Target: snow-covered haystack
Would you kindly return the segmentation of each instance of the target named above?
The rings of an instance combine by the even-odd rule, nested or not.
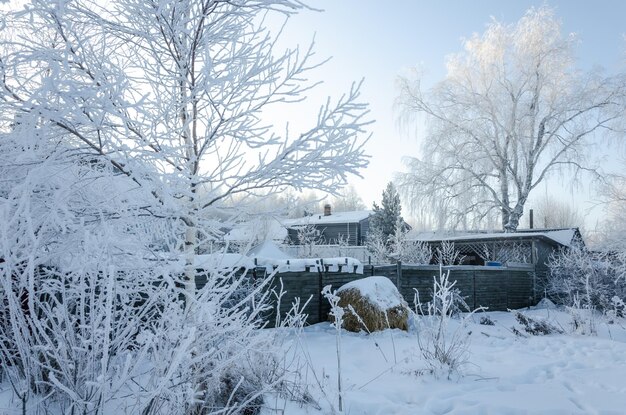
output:
[[[371,332],[383,330],[389,328],[398,328],[404,330],[408,329],[409,308],[392,281],[383,276],[373,276],[351,282],[338,289],[336,295],[340,297],[339,305],[345,309],[343,328],[349,331],[356,332],[363,330]]]

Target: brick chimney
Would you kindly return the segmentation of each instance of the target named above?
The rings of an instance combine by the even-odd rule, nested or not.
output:
[[[329,204],[325,204],[324,207],[324,216],[330,216],[331,214],[331,205]]]

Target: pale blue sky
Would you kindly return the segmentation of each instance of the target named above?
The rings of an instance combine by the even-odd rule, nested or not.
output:
[[[394,81],[401,69],[419,64],[426,71],[426,83],[434,83],[444,76],[446,55],[462,50],[461,39],[483,31],[493,15],[500,22],[513,23],[520,19],[528,8],[545,4],[555,9],[557,17],[562,20],[564,33],[576,32],[580,41],[576,51],[580,68],[587,69],[599,64],[611,71],[624,67],[626,47],[625,34],[626,1],[514,1],[495,0],[470,2],[457,0],[435,1],[421,1],[319,0],[310,2],[310,6],[326,10],[321,13],[307,11],[295,16],[286,27],[286,42],[306,44],[316,34],[316,51],[320,58],[332,56],[332,60],[315,72],[311,79],[325,81],[312,95],[309,103],[312,114],[327,95],[337,96],[348,88],[352,81],[364,78],[363,98],[371,104],[371,115],[377,122],[372,128],[373,136],[368,145],[368,151],[372,156],[370,167],[362,173],[365,178],[351,180],[367,205],[379,200],[383,189],[395,172],[403,169],[401,158],[405,155],[418,155],[419,139],[413,131],[401,131],[397,126],[393,103],[396,93]],[[588,192],[584,186],[572,193]],[[294,122],[305,115],[294,115]],[[302,114],[304,106],[296,111]],[[570,191],[568,198],[575,200]],[[591,205],[584,204],[582,211]]]

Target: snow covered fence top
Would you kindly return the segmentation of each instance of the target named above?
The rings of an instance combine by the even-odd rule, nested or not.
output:
[[[296,272],[320,272],[324,271],[335,272],[354,272],[359,274],[363,274],[363,264],[357,259],[346,257],[318,258],[305,258],[279,259],[259,257],[256,260],[257,267],[264,267],[268,273],[275,270],[279,273]]]
[[[195,255],[193,265],[195,269],[212,270],[225,270],[245,268],[250,269],[255,267],[254,260],[251,258],[244,255],[231,253],[217,253],[213,254]],[[187,261],[183,255],[172,265],[172,272],[183,272]]]
[[[215,253],[217,254],[199,255],[194,256],[194,268],[207,271],[214,270],[225,270],[242,269],[265,268],[267,273],[275,271],[279,273],[294,272],[319,272],[323,271],[336,272],[342,271],[347,272],[363,273],[363,265],[359,260],[347,257],[313,258],[300,259],[296,258],[274,258],[261,256],[253,258],[242,254],[226,253]],[[186,262],[185,258],[182,257],[172,265],[171,270],[174,272],[183,272]]]

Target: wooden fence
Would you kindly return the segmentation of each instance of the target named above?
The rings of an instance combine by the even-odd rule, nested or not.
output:
[[[327,320],[329,309],[328,303],[320,293],[325,285],[331,285],[334,290],[349,282],[374,275],[386,276],[398,287],[401,294],[410,305],[414,304],[416,289],[419,294],[420,303],[426,303],[432,299],[434,277],[439,275],[439,266],[420,266],[399,264],[382,266],[366,265],[363,274],[344,272],[299,272],[277,273],[270,284],[275,290],[282,289],[285,293],[278,308],[283,317],[289,310],[295,298],[299,298],[302,304],[309,301],[303,311],[308,315],[307,323],[312,324]],[[491,311],[503,311],[527,307],[534,304],[534,269],[530,267],[450,266],[443,267],[443,272],[450,272],[450,281],[456,281],[455,288],[459,289],[461,295],[471,309],[484,307]],[[270,325],[274,323],[275,311],[270,317]]]

